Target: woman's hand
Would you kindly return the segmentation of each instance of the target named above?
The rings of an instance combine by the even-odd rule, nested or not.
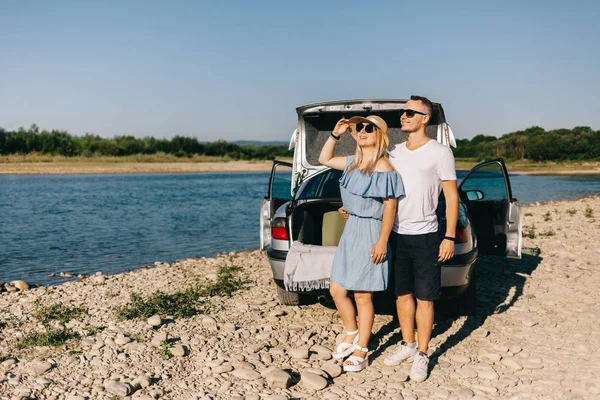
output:
[[[373,263],[378,264],[382,263],[386,258],[387,252],[387,241],[377,241],[373,248],[372,247],[371,254]]]
[[[342,216],[345,220],[347,220],[349,219],[349,215],[345,210],[343,206],[339,208],[338,211]]]
[[[342,118],[336,124],[333,130],[333,134],[337,136],[341,136],[342,135],[346,132],[348,131],[349,127],[348,119]]]

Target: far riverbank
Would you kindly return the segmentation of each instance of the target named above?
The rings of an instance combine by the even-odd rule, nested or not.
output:
[[[78,174],[125,174],[158,173],[253,172],[271,171],[272,160],[231,160],[214,157],[205,159],[164,159],[147,161],[144,157],[129,157],[83,158],[49,157],[42,159],[37,158],[29,159],[25,156],[20,158],[13,157],[0,159],[0,175],[55,175]],[[600,162],[541,163],[524,161],[507,162],[507,170],[512,174],[545,175],[600,175]],[[456,166],[458,170],[468,170],[479,163],[473,160],[457,159]],[[292,159],[283,159],[288,162]]]

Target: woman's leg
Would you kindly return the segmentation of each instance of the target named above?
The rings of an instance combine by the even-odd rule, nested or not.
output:
[[[334,301],[341,318],[346,329],[346,331],[353,331],[357,330],[356,312],[352,301],[348,295],[348,291],[344,288],[332,281],[330,283],[330,293]],[[356,335],[346,335],[343,341],[348,343],[352,343]]]
[[[358,345],[367,349],[372,329],[374,318],[373,292],[366,292],[354,291],[354,298],[356,302],[358,311],[358,316],[359,336]],[[365,357],[366,353],[357,349],[353,354],[360,357]],[[351,364],[349,361],[345,364]]]

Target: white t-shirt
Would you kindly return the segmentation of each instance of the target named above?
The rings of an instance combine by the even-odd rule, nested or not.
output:
[[[438,198],[442,189],[441,181],[456,180],[455,161],[451,150],[447,147],[434,140],[430,140],[429,142],[413,151],[406,149],[406,142],[396,145],[390,152],[390,162],[396,171],[400,174],[405,190],[406,196],[399,198],[393,230],[399,234],[416,235],[437,232],[438,224],[436,213]]]

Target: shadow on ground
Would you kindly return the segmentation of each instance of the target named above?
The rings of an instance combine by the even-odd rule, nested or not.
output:
[[[539,255],[539,249],[523,249],[522,259],[508,259],[499,257],[480,255],[476,263],[477,275],[477,304],[475,313],[467,316],[463,324],[458,331],[450,335],[430,357],[430,369],[435,366],[439,357],[473,333],[476,329],[480,328],[489,316],[507,311],[521,297],[526,280],[543,260]],[[396,314],[394,297],[387,294],[380,293],[375,296],[376,313],[395,316],[393,320],[382,327],[372,335],[369,347],[376,350],[369,356],[373,360],[383,354],[389,347],[398,344],[402,338]],[[452,299],[436,301],[436,311],[435,324],[432,339],[445,333],[459,316],[455,314]],[[335,309],[334,302],[330,300],[323,303],[325,307]],[[315,296],[308,303],[317,301]]]

